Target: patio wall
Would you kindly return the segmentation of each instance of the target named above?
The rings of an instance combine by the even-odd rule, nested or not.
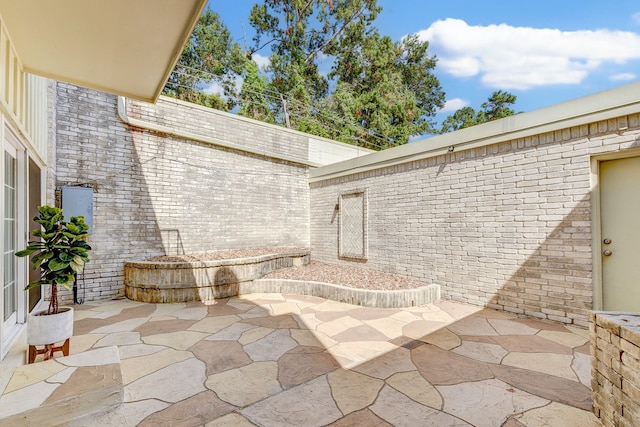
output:
[[[464,149],[470,137],[494,129],[498,139],[511,122],[502,121],[411,144],[374,155],[381,159],[367,162],[346,162],[311,171],[311,239],[312,259],[331,263],[352,264],[385,272],[401,274],[441,285],[444,298],[587,327],[589,310],[593,308],[590,160],[592,155],[637,147],[640,130],[640,116],[633,115],[559,129],[487,145],[481,137],[476,148]],[[354,225],[363,235],[366,254],[359,259],[339,254],[340,221],[355,223],[341,212],[340,195],[356,194],[364,200],[364,223]],[[344,240],[353,238],[354,230],[343,230]]]
[[[128,125],[117,116],[117,96],[55,82],[56,105],[56,190],[66,185],[92,187],[94,191],[94,230],[89,243],[95,248],[84,275],[87,300],[108,298],[124,294],[124,262],[160,255],[267,246],[286,246],[309,247],[309,192],[307,180],[308,138],[288,132],[278,135],[261,124],[253,126],[245,118],[241,127],[216,114],[208,115],[199,107],[162,98],[154,105],[138,102],[128,104],[127,116],[211,137],[230,139],[251,149],[270,150],[275,157],[281,154],[299,161],[285,161],[229,149]]]

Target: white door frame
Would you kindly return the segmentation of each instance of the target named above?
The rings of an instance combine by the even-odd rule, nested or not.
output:
[[[616,160],[640,156],[640,148],[635,148],[617,152],[615,152],[592,156],[590,164],[591,211],[592,223],[592,265],[593,287],[593,310],[603,310],[603,280],[602,253],[603,249],[602,242],[601,216],[600,171],[600,163],[604,161]]]
[[[27,237],[26,233],[27,183],[27,153],[16,134],[9,126],[4,118],[0,123],[0,139],[2,143],[2,155],[0,159],[2,163],[2,185],[0,201],[0,215],[4,221],[4,157],[6,152],[10,152],[16,159],[16,210],[15,214],[16,232],[16,251],[26,246]],[[27,276],[27,258],[16,258],[16,283],[17,301],[15,323],[5,325],[4,318],[4,295],[0,293],[0,358],[4,358],[14,340],[16,339],[22,329],[22,325],[26,322],[27,308],[27,294],[23,289],[26,284]],[[4,257],[0,262],[4,272]]]

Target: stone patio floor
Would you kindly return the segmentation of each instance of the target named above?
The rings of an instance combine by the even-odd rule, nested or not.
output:
[[[118,345],[124,389],[124,404],[111,411],[74,421],[71,426],[349,426],[582,426],[601,425],[591,412],[589,331],[553,323],[445,301],[426,306],[403,309],[363,308],[314,297],[277,294],[252,294],[207,306],[200,303],[172,304],[148,304],[122,300],[76,306],[75,334],[71,344],[72,354],[105,346]],[[73,374],[64,386],[74,387]]]

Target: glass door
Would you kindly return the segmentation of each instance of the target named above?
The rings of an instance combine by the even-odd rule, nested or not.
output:
[[[17,259],[15,255],[17,248],[17,160],[16,151],[11,149],[11,147],[5,147],[4,156],[4,170],[3,193],[4,208],[3,225],[3,265],[4,269],[3,292],[3,328],[5,333],[12,329],[17,323],[18,298],[17,279]]]

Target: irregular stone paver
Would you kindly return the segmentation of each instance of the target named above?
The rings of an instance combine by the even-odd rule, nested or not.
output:
[[[499,335],[534,335],[540,330],[529,326],[512,320],[501,319],[488,319],[489,324],[497,331]]]
[[[180,362],[175,363],[139,379],[126,386],[125,391],[125,402],[129,402],[138,401],[144,399],[158,399],[167,402],[178,402],[206,390],[203,384],[206,379],[204,363],[194,357]]]
[[[493,374],[486,363],[473,360],[441,349],[431,345],[426,344],[411,350],[411,358],[422,376],[433,385],[447,385],[465,382],[485,380],[493,378]]]
[[[563,413],[584,415],[591,407],[588,331],[554,323],[448,302],[404,309],[368,309],[306,296],[286,296],[261,294],[242,300],[232,297],[207,306],[197,302],[167,305],[121,301],[80,306],[77,312],[75,347],[83,350],[114,342],[120,348],[100,347],[98,357],[120,361],[124,377],[130,382],[125,385],[126,403],[106,414],[95,414],[70,424],[75,426],[152,424],[167,425],[333,425],[337,426],[442,425],[470,425],[450,412],[469,410],[465,392],[476,387],[481,403],[491,406],[496,394],[508,402],[514,393],[557,403],[543,407],[517,412],[517,405],[497,411],[507,418],[502,427],[514,427],[567,424]],[[63,370],[33,384],[67,385],[53,396],[64,396],[77,391],[80,376],[97,363],[95,357],[83,353],[74,355]],[[439,390],[463,390],[451,398],[440,394]],[[496,392],[486,384],[500,384],[507,389]],[[0,400],[0,410],[4,410],[8,392]],[[553,368],[539,372],[549,359]],[[246,349],[255,357],[267,361],[253,362]],[[35,389],[26,397],[30,400],[40,392]],[[91,333],[107,327],[115,332]],[[510,351],[505,357],[506,364],[499,364],[501,355]],[[4,375],[3,384],[9,383],[10,376]],[[135,340],[138,333],[144,345]],[[196,331],[187,329],[197,324]]]
[[[578,377],[581,383],[590,388],[591,388],[591,356],[576,352],[574,355],[574,359],[571,365],[571,367]]]
[[[564,325],[554,322],[550,321],[531,318],[517,318],[512,321],[537,329],[551,331],[555,331],[566,332],[567,330]]]
[[[165,425],[168,426],[193,427],[200,426],[209,420],[218,418],[229,413],[236,408],[222,401],[212,392],[207,390],[174,404],[163,410],[151,414],[138,424],[138,427],[153,427]]]
[[[498,333],[490,323],[488,319],[477,317],[468,317],[457,321],[448,326],[448,329],[458,335],[479,336],[495,336],[499,335]]]
[[[253,327],[253,328],[241,334],[241,335],[237,340],[240,344],[245,345],[252,343],[261,339],[274,332],[274,329],[262,327]]]
[[[393,339],[402,335],[403,333],[403,327],[407,324],[399,320],[394,319],[390,318],[384,319],[363,320],[365,324],[366,324],[374,328],[378,331],[383,334],[389,339]]]
[[[282,315],[274,317],[260,317],[248,319],[245,319],[244,322],[258,326],[275,329],[299,329],[299,325],[292,315]]]
[[[176,332],[185,330],[198,321],[192,320],[184,320],[173,318],[169,320],[156,320],[159,318],[151,318],[150,321],[139,326],[132,331],[139,332],[141,337],[158,334]]]
[[[339,357],[348,360],[351,364],[360,363],[367,361],[384,354],[397,348],[396,346],[388,342],[370,341],[362,341],[358,342],[338,343],[327,350],[335,357]]]
[[[120,332],[129,332],[141,325],[147,322],[150,318],[134,318],[114,323],[110,322],[106,325],[98,328],[91,331],[91,333],[104,334],[110,334]]]
[[[418,340],[422,339],[426,336],[439,330],[446,326],[446,323],[442,322],[438,322],[422,320],[414,321],[403,327],[403,335],[410,338]]]
[[[290,388],[309,381],[334,370],[340,367],[337,361],[323,349],[318,347],[305,347],[299,346],[284,354],[278,361],[278,380],[284,389]]]
[[[346,415],[352,412],[360,410],[365,408],[373,403],[384,383],[382,380],[372,378],[352,371],[339,369],[328,374],[327,377],[331,390],[333,398],[341,412]]]
[[[500,345],[468,341],[464,341],[460,346],[452,350],[453,352],[479,361],[499,364],[503,358],[508,352],[503,348]]]
[[[168,304],[155,304],[155,309],[151,316],[156,317],[168,316],[172,315],[176,312],[185,308],[187,304],[183,303],[170,303]]]
[[[271,311],[272,315],[276,316],[286,314],[301,314],[301,310],[299,306],[295,303],[283,302],[285,303],[273,304],[271,306]]]
[[[276,361],[284,354],[297,346],[297,342],[292,339],[288,330],[281,329],[273,332],[261,339],[244,346],[244,350],[253,361]]]
[[[200,306],[196,307],[189,307],[179,310],[175,311],[172,315],[179,319],[186,320],[200,320],[206,318],[208,314],[208,310],[207,306]]]
[[[589,341],[589,339],[571,332],[549,331],[542,331],[537,335],[544,338],[548,340],[553,341],[559,344],[572,348],[578,347],[583,345]]]
[[[357,326],[363,325],[362,321],[355,319],[349,316],[343,316],[335,320],[326,322],[318,326],[317,330],[335,339],[334,336],[335,336],[347,330]]]
[[[47,404],[54,402],[81,395],[85,392],[94,392],[98,389],[111,389],[118,388],[122,391],[122,383],[120,370],[118,364],[108,364],[110,365],[92,366],[91,367],[85,366],[75,368],[69,379],[54,390],[44,403]]]
[[[131,358],[121,361],[121,371],[124,384],[129,384],[136,380],[173,364],[193,357],[192,353],[185,351],[180,351],[170,348],[165,349],[165,350],[148,355]]]
[[[526,426],[551,426],[574,427],[596,427],[602,425],[600,421],[596,419],[595,415],[589,411],[582,410],[555,402],[546,406],[528,411],[521,415],[513,417]]]
[[[503,365],[490,365],[490,368],[497,378],[517,388],[540,397],[569,405],[583,409],[590,410],[591,406],[591,390],[587,387],[580,383],[559,377],[524,369],[516,368]]]
[[[96,342],[106,336],[106,334],[87,334],[83,335],[75,335],[71,337],[70,342],[70,354],[75,354],[83,352],[88,350],[92,348]]]
[[[393,426],[376,415],[370,409],[364,409],[359,411],[353,412],[348,415],[329,425],[331,427],[356,427],[360,426],[373,427],[393,427]]]
[[[290,331],[291,336],[299,345],[304,346],[312,346],[324,348],[326,347],[321,343],[313,332],[308,330],[300,329],[295,329]],[[337,343],[326,336],[327,339],[332,341],[332,345]]]
[[[216,333],[232,325],[241,319],[236,315],[229,315],[225,316],[206,317],[191,326],[186,330],[192,331],[203,332],[207,333],[212,334]]]
[[[388,386],[384,386],[376,402],[370,406],[370,410],[378,416],[394,426],[403,427],[401,426],[412,427],[418,426],[427,427],[441,427],[445,426],[452,427],[467,427],[471,425],[450,415],[429,407],[422,405],[403,394]]]
[[[290,389],[264,400],[241,411],[242,415],[258,425],[271,426],[303,426],[308,427],[323,426],[337,420],[344,415],[338,409],[331,396],[331,390],[325,377],[320,377],[306,384]]]
[[[530,336],[523,340],[521,336],[513,335],[493,337],[493,341],[501,345],[502,347],[511,352],[534,353],[555,353],[569,355],[573,353],[572,348],[562,345],[538,335]]]
[[[426,381],[417,371],[397,373],[386,380],[387,384],[408,397],[417,402],[435,409],[442,409],[443,401],[437,389]]]
[[[522,412],[529,409],[546,405],[549,401],[514,388],[499,380],[492,379],[481,381],[448,386],[437,386],[438,391],[442,394],[444,401],[444,411],[466,421],[475,427],[493,427],[502,425],[512,414]]]
[[[206,423],[204,427],[254,427],[256,426],[241,415],[236,413],[231,413],[213,421]]]
[[[23,387],[9,393],[3,394],[0,398],[0,418],[7,417],[25,411],[25,402],[28,402],[30,408],[41,406],[49,397],[61,384],[51,384],[41,381],[25,387]]]
[[[267,361],[269,362],[256,362],[249,365],[209,376],[205,383],[206,387],[216,393],[220,399],[235,406],[244,407],[280,392],[282,389],[277,379],[278,370],[278,366],[276,362]]]
[[[154,399],[150,399],[139,402],[135,402],[125,403],[112,410],[103,413],[93,414],[72,421],[65,425],[69,427],[92,427],[103,426],[107,427],[118,426],[137,426],[143,419],[149,415],[162,410],[171,404]]]
[[[122,360],[137,357],[149,355],[166,349],[166,346],[159,346],[143,344],[135,344],[133,345],[126,345],[118,347],[120,359]]]
[[[199,341],[209,335],[207,333],[191,331],[184,331],[180,332],[174,332],[170,333],[153,335],[141,338],[145,344],[156,345],[161,345],[173,348],[177,350],[186,350]]]
[[[103,347],[116,345],[121,346],[136,344],[141,343],[140,336],[139,332],[120,332],[118,333],[108,334],[103,338],[99,340],[95,343],[94,347]]]
[[[388,340],[387,336],[383,334],[374,328],[365,324],[350,328],[336,335],[331,337],[336,340],[341,342],[358,341],[386,341]]]
[[[411,359],[410,350],[403,348],[397,348],[393,350],[366,362],[353,367],[352,370],[375,378],[386,379],[396,373],[401,372],[414,371],[416,368]]]
[[[571,380],[578,381],[578,378],[571,368],[571,364],[574,360],[572,355],[546,353],[523,353],[511,352],[503,359],[502,363],[506,365],[535,371],[564,378]]]
[[[450,350],[455,348],[461,345],[462,341],[459,336],[450,331],[448,328],[442,328],[426,336],[421,338],[421,340],[427,343],[432,344],[441,348],[445,350]]]
[[[236,341],[210,341],[202,340],[189,349],[197,358],[205,363],[207,367],[207,376],[248,365],[253,362],[243,349],[242,345]]]
[[[249,324],[243,323],[238,322],[233,324],[228,327],[223,329],[216,333],[205,338],[205,340],[219,341],[238,340],[244,332],[253,329],[257,328],[257,326]]]
[[[56,362],[51,361],[48,363],[37,363],[33,365],[26,365],[18,367],[13,374],[3,393],[9,393],[22,388],[35,384],[48,378],[68,368],[67,367]]]

